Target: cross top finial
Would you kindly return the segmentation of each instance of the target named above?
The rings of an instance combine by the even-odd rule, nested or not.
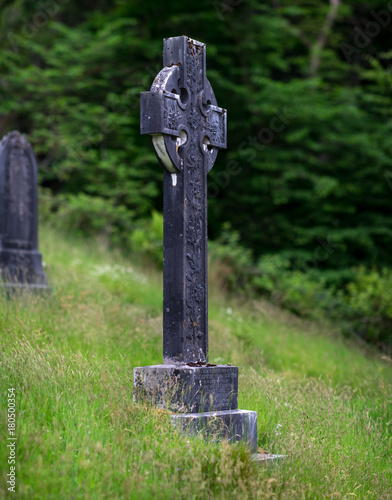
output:
[[[208,353],[208,320],[207,267],[207,174],[213,166],[219,149],[226,147],[226,110],[218,107],[214,93],[206,75],[205,44],[183,36],[164,39],[163,68],[154,80],[150,91],[141,94],[141,133],[151,135],[155,152],[164,169],[164,246],[163,353],[165,362],[206,362]]]

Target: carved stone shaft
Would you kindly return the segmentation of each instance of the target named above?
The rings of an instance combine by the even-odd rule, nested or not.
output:
[[[208,298],[207,263],[207,174],[213,166],[219,149],[226,147],[226,110],[218,107],[214,93],[206,77],[205,60],[205,44],[196,41],[184,36],[164,39],[164,69],[156,76],[150,91],[141,94],[141,133],[151,135],[156,154],[164,169],[164,264],[163,279],[164,283],[163,316],[163,355],[165,363],[180,362],[206,362],[208,358]]]

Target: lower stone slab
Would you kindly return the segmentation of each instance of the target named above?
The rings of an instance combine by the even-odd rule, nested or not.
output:
[[[287,455],[274,454],[262,453],[254,453],[251,458],[252,460],[261,464],[265,464],[269,465],[270,464],[277,463],[286,458],[287,458]]]
[[[4,290],[7,293],[12,292],[16,293],[18,292],[22,293],[26,291],[30,292],[41,291],[48,293],[52,292],[48,284],[36,283],[28,283],[24,284],[14,283],[4,283],[0,282],[0,290]]]
[[[231,410],[237,409],[238,399],[238,367],[225,365],[195,366],[184,364],[166,364],[134,368],[134,401],[146,399],[159,407],[178,412],[191,412]]]
[[[230,442],[239,441],[243,441],[248,444],[251,451],[255,452],[257,449],[257,412],[253,411],[236,409],[223,411],[196,413],[190,413],[176,414],[171,416],[173,422],[182,432],[188,432],[193,435],[197,435],[201,434],[206,437],[214,439],[226,439]]]

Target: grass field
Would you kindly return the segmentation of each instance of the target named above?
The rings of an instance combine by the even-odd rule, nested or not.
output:
[[[245,302],[225,294],[210,281],[210,362],[240,366],[239,407],[258,411],[258,446],[268,452],[288,455],[287,459],[268,467],[255,464],[245,446],[211,442],[176,434],[167,412],[132,402],[132,367],[162,363],[162,281],[160,273],[149,266],[105,249],[100,242],[62,235],[50,228],[41,231],[41,248],[52,290],[51,297],[21,297],[12,301],[0,297],[0,326],[1,336],[0,369],[1,403],[0,498],[37,499],[144,499],[341,498],[392,499],[392,360],[341,337],[329,326],[304,323],[260,300]],[[16,388],[16,494],[7,491],[7,389]],[[212,278],[220,269],[211,271]]]

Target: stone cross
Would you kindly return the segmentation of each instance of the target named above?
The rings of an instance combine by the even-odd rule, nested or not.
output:
[[[213,166],[219,149],[226,148],[226,110],[217,106],[216,98],[206,75],[206,49],[204,44],[184,36],[164,39],[163,62],[165,67],[155,78],[150,91],[141,94],[141,133],[151,135],[154,148],[158,158],[164,169],[164,254],[163,287],[163,355],[165,363],[180,362],[206,363],[208,359],[208,298],[207,263],[207,174]]]
[[[215,161],[219,149],[226,147],[226,110],[218,107],[213,91],[206,77],[205,58],[205,45],[184,36],[164,39],[164,69],[156,76],[150,91],[141,94],[141,134],[150,134],[158,158],[164,169],[164,251],[163,346],[164,364],[134,368],[134,401],[147,399],[158,406],[176,412],[171,418],[177,427],[187,432],[224,437],[232,441],[243,440],[255,451],[257,444],[257,412],[238,409],[238,366],[208,364],[207,249],[207,201],[206,178]]]
[[[29,288],[47,288],[46,275],[42,271],[41,255],[38,251],[38,200],[37,177],[37,164],[31,147],[26,138],[17,131],[12,131],[0,141],[0,271],[1,285],[8,289]]]

